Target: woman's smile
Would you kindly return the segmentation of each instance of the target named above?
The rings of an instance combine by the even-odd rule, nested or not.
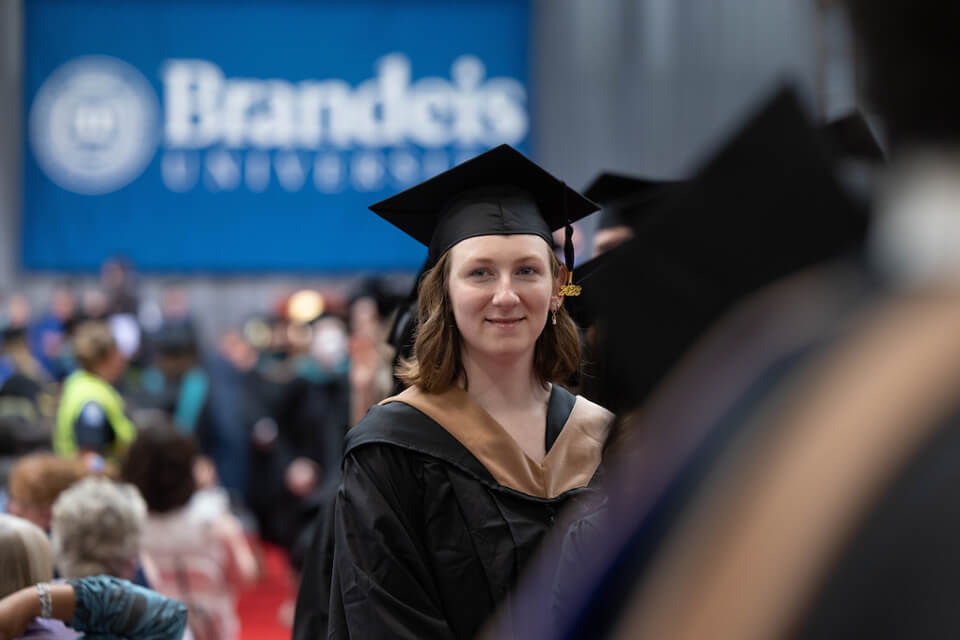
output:
[[[523,317],[516,317],[512,318],[485,318],[486,322],[490,323],[495,327],[502,329],[512,329],[517,327],[526,319]]]

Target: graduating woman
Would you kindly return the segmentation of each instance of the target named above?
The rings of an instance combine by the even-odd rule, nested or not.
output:
[[[472,638],[506,596],[561,509],[584,492],[598,469],[611,413],[555,384],[568,378],[579,364],[578,330],[562,306],[563,294],[577,292],[567,275],[573,259],[569,224],[597,209],[594,205],[505,144],[370,208],[428,247],[430,268],[421,278],[414,356],[401,364],[399,374],[410,387],[372,408],[363,420],[347,433],[342,481],[331,522],[332,548],[319,541],[302,585],[294,637],[373,638]],[[552,231],[567,226],[566,267],[552,253]]]

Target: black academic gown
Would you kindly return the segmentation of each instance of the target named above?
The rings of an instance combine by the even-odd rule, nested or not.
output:
[[[611,414],[605,410],[554,385],[549,402],[545,445],[548,453],[541,465],[530,460],[502,428],[460,389],[434,396],[411,389],[374,408],[348,433],[343,468],[343,480],[335,505],[328,627],[328,638],[473,638],[510,591],[547,530],[557,521],[560,510],[590,493],[586,487],[597,471]],[[324,570],[317,571],[320,584],[302,584],[294,637],[322,637],[323,616],[311,611],[323,597]],[[330,546],[319,541],[314,550]],[[303,601],[313,597],[314,607]]]

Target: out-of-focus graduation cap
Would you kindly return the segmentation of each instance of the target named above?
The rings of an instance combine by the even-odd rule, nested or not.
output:
[[[820,131],[825,143],[836,156],[861,160],[873,164],[879,164],[885,161],[885,154],[880,144],[860,110],[854,110],[846,115],[828,122],[820,127]]]
[[[671,187],[678,184],[674,181],[658,180],[605,172],[596,177],[584,191],[584,196],[603,206],[598,223],[598,229],[602,229],[631,224],[632,220],[650,210],[654,206],[669,192]]]
[[[599,328],[604,360],[610,368],[604,375],[609,396],[601,401],[615,412],[637,405],[713,322],[735,303],[761,287],[806,266],[852,252],[862,246],[867,231],[868,213],[854,203],[835,178],[829,155],[791,89],[784,89],[753,117],[713,158],[654,212],[645,217],[634,239],[617,250],[615,263],[607,267],[617,278],[601,278],[595,288],[602,288],[594,315],[601,317]]]
[[[565,258],[570,270],[573,265],[573,252],[571,223],[597,210],[599,207],[508,145],[500,145],[422,183],[373,205],[370,209],[418,241],[429,247],[428,261],[432,264],[456,243],[473,236],[527,234],[537,235],[553,246],[552,231],[566,227]]]

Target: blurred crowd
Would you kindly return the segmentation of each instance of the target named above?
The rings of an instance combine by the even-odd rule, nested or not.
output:
[[[78,293],[67,283],[53,289],[47,308],[33,311],[25,295],[13,292],[3,300],[0,362],[0,507],[52,533],[55,563],[60,577],[107,574],[153,587],[188,604],[196,638],[236,638],[235,588],[256,580],[261,567],[248,539],[277,544],[299,568],[318,508],[336,488],[343,437],[348,427],[393,389],[392,352],[385,340],[395,308],[405,296],[377,278],[366,279],[347,291],[305,289],[278,297],[268,312],[244,318],[212,344],[205,342],[183,287],[173,284],[165,290],[159,306],[141,301],[130,264],[113,259],[102,267],[102,286]]]

